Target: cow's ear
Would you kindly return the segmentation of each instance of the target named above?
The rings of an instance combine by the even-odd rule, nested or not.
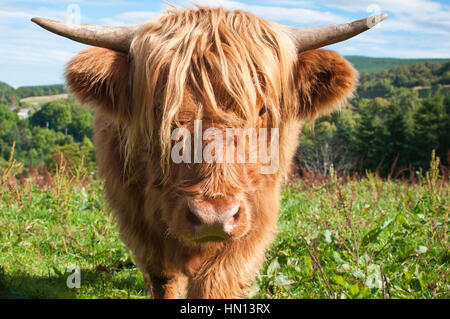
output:
[[[99,48],[91,48],[82,51],[69,62],[66,71],[66,77],[68,90],[81,102],[90,104],[94,107],[99,107],[116,118],[125,119],[129,117],[130,108],[129,106],[130,86],[129,82],[130,66],[129,60],[127,55],[107,49]]]
[[[341,106],[351,97],[358,81],[358,73],[349,62],[336,52],[327,50],[311,50],[299,54],[298,59],[297,76],[300,101],[298,115],[302,118],[313,118],[328,113]]]

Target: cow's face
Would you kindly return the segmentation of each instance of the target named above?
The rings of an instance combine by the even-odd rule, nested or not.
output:
[[[266,184],[271,181],[274,186],[278,171],[278,136],[271,131],[272,123],[270,111],[262,102],[254,106],[252,120],[241,120],[232,99],[224,98],[218,102],[224,114],[219,114],[200,99],[196,102],[191,90],[186,90],[186,96],[173,124],[170,162],[167,167],[167,178],[161,184],[161,203],[162,217],[165,221],[171,234],[193,243],[215,242],[238,239],[246,235],[256,223],[259,201],[257,190],[264,189],[270,191]],[[268,149],[263,156],[258,156],[258,147],[263,144]],[[266,196],[273,195],[269,192]],[[224,119],[228,116],[229,120]]]
[[[280,178],[277,161],[284,160],[283,146],[278,139],[283,132],[283,125],[290,121],[301,121],[332,109],[352,94],[356,80],[356,72],[341,56],[331,51],[313,50],[298,54],[292,40],[275,26],[248,14],[241,13],[234,18],[208,16],[183,18],[178,21],[173,15],[168,15],[166,21],[148,25],[137,33],[128,55],[105,49],[94,48],[82,52],[70,62],[66,73],[69,89],[80,99],[100,107],[125,129],[124,151],[129,161],[147,159],[147,207],[159,206],[147,214],[158,212],[171,235],[194,244],[240,239],[246,235],[258,221],[264,208],[260,206],[264,195],[272,197]],[[244,135],[231,137],[229,131],[242,128]],[[261,189],[271,189],[269,194],[261,194]],[[267,149],[262,157],[260,152],[263,146]],[[287,132],[295,135],[299,132]]]
[[[220,76],[222,72],[221,68],[213,69],[214,56],[209,55],[209,61],[194,61],[192,69],[187,72],[198,77],[181,83],[183,99],[171,119],[167,119],[171,110],[176,106],[169,101],[173,96],[163,94],[155,96],[151,122],[156,124],[156,129],[152,134],[158,138],[153,140],[158,149],[158,154],[167,154],[155,158],[164,174],[161,179],[152,181],[161,200],[160,211],[170,234],[193,244],[200,244],[240,239],[257,225],[259,198],[257,190],[266,189],[269,179],[273,187],[278,176],[279,157],[278,138],[279,130],[276,117],[280,115],[279,105],[259,93],[253,82],[241,88],[256,97],[253,102],[247,95],[242,95],[226,89],[226,79]],[[162,69],[158,83],[170,83],[169,74],[163,70],[170,68],[170,64]],[[226,61],[228,70],[238,77],[237,67],[242,65],[233,61]],[[208,70],[194,69],[203,62],[210,63]],[[170,134],[164,131],[164,121],[170,121]],[[165,89],[169,92],[178,91],[176,80],[172,87]],[[135,70],[135,81],[139,80],[141,75],[139,70]],[[134,61],[138,64],[141,58],[135,57]],[[270,57],[275,63],[275,54]],[[244,79],[236,79],[242,83]],[[271,191],[267,196],[273,196]]]

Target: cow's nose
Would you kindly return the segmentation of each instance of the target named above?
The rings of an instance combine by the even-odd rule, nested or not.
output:
[[[228,201],[188,201],[188,206],[187,219],[196,231],[196,240],[201,242],[214,241],[222,241],[228,239],[232,236],[233,231],[239,222],[240,210],[240,205],[238,202]]]

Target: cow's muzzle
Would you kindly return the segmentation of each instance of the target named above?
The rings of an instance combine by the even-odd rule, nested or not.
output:
[[[186,218],[189,226],[193,228],[195,234],[196,234],[193,240],[200,243],[205,242],[218,242],[227,240],[233,237],[235,231],[238,227],[241,219],[242,210],[246,208],[238,201],[233,199],[219,198],[221,199],[197,200],[188,200],[188,208],[186,212]]]

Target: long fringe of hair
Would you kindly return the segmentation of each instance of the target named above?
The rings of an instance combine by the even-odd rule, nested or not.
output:
[[[126,154],[131,155],[136,146],[146,146],[155,155],[159,156],[163,172],[167,173],[172,145],[171,132],[177,120],[177,115],[182,105],[187,87],[198,102],[198,107],[208,107],[232,127],[241,127],[247,123],[256,123],[258,115],[258,105],[264,104],[271,113],[272,126],[277,127],[281,120],[282,108],[291,109],[296,101],[293,77],[293,70],[296,60],[296,51],[294,45],[287,35],[283,33],[278,25],[242,11],[231,11],[221,8],[213,8],[198,6],[196,9],[176,8],[165,11],[162,15],[146,24],[140,29],[131,46],[131,54],[134,66],[132,98],[133,118],[125,143]],[[227,110],[218,98],[220,89],[233,100],[233,110]],[[213,86],[212,77],[220,79],[221,87]],[[159,145],[161,149],[154,149],[155,145]]]

